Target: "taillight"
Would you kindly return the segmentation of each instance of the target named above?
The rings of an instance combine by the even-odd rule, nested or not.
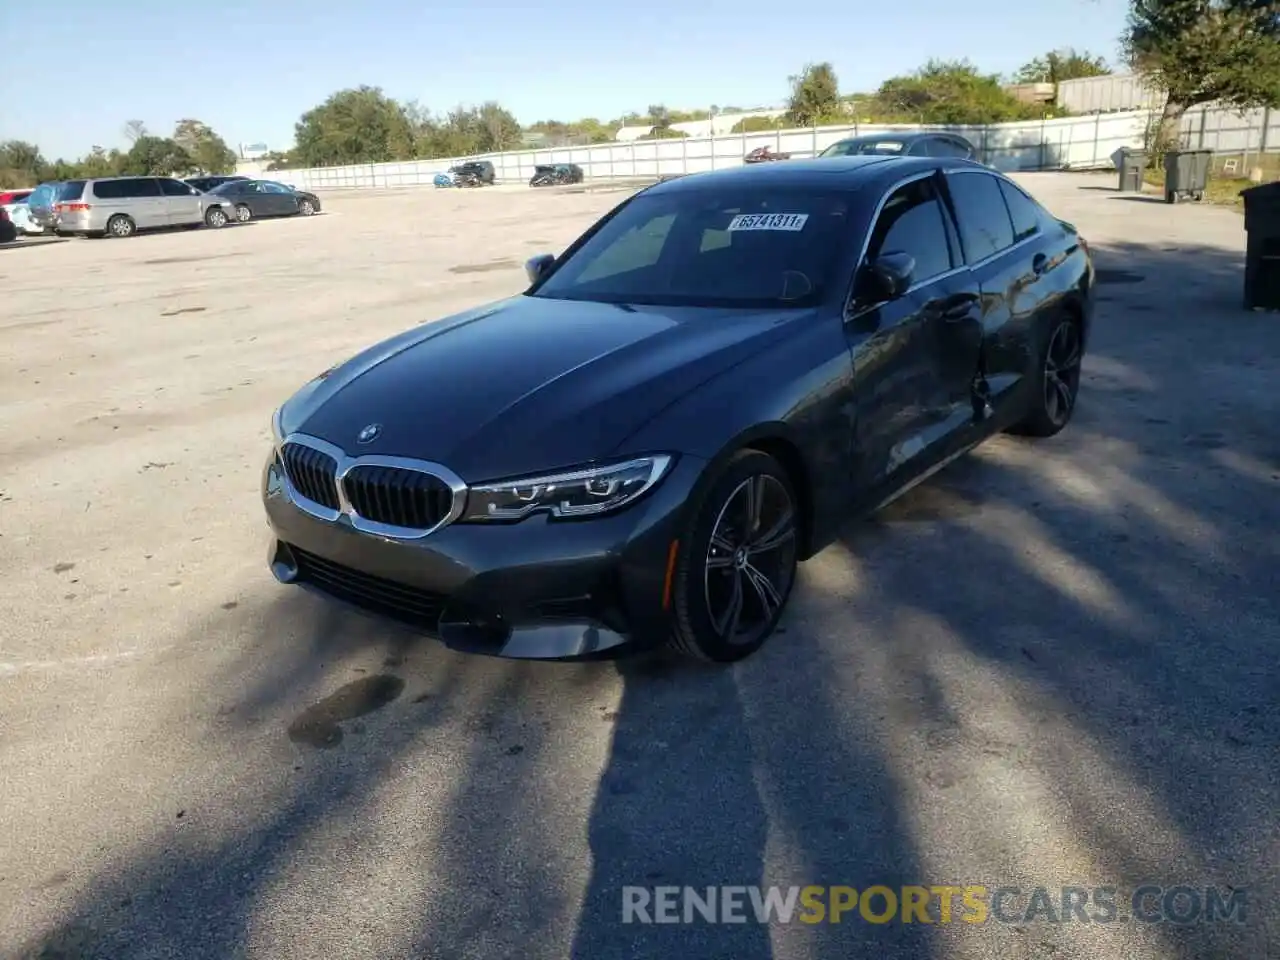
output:
[[[59,203],[55,205],[55,211],[60,213],[69,212],[80,212],[87,211],[91,208],[91,204],[76,202],[74,203]]]

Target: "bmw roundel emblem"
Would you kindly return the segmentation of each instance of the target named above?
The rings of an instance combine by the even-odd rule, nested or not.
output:
[[[382,431],[382,425],[374,423],[366,426],[360,431],[357,437],[357,443],[366,444],[370,443],[379,437]]]

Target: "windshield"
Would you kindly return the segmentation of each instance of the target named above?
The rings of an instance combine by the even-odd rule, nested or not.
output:
[[[903,151],[904,145],[903,141],[881,140],[877,141],[843,141],[832,145],[822,152],[821,157],[860,155],[896,155]]]
[[[848,236],[849,194],[823,194],[802,190],[704,191],[641,195],[625,206],[551,275],[533,295],[542,298],[657,305],[769,308],[811,306],[820,300]]]

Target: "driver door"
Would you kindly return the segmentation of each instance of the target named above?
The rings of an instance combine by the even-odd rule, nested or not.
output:
[[[259,202],[264,208],[263,213],[267,215],[286,215],[298,212],[298,205],[296,195],[282,185],[272,182],[263,182],[258,185],[261,192]]]
[[[891,189],[873,224],[844,323],[853,363],[856,412],[854,420],[855,480],[857,491],[875,505],[945,459],[955,448],[972,416],[970,385],[978,367],[981,333],[979,288],[966,267],[935,175],[929,172]],[[866,280],[870,266],[880,255],[907,254],[915,263],[906,291],[885,301]]]

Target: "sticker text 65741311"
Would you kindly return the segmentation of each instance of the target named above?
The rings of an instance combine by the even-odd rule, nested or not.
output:
[[[729,232],[756,230],[795,232],[801,231],[810,215],[806,214],[773,213],[771,214],[741,214],[734,217],[730,222],[727,228]]]

